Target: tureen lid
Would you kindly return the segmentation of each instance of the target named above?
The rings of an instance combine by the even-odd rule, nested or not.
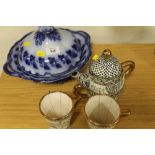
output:
[[[24,78],[39,82],[44,82],[49,83],[59,81],[70,77],[72,73],[81,69],[89,59],[91,53],[91,49],[90,36],[86,32],[80,31],[74,31],[67,29],[60,28],[56,28],[52,26],[42,26],[36,31],[34,31],[27,34],[20,40],[13,45],[8,55],[7,62],[4,66],[4,71],[10,75]]]
[[[72,33],[71,31],[67,31],[64,29],[57,29],[51,26],[40,26],[38,30],[33,32],[22,40],[21,45],[22,46],[30,53],[28,54],[32,54],[37,57],[42,57],[59,55],[63,54],[63,53],[71,48],[75,39],[75,37]]]
[[[117,59],[117,58],[114,57],[109,49],[105,49],[107,50],[104,50],[102,54],[98,59],[98,60],[93,61],[90,65],[89,71],[90,73],[91,74],[98,78],[107,79],[112,79],[118,77],[120,77],[122,74],[123,70],[121,65]]]

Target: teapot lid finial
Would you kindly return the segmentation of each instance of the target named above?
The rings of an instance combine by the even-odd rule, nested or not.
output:
[[[102,55],[105,59],[109,59],[111,57],[112,53],[109,49],[105,49],[102,53]]]

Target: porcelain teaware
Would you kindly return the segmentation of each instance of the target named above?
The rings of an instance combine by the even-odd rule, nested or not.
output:
[[[74,105],[72,97],[71,97],[67,94],[66,93],[57,91],[58,92],[50,92],[44,96],[43,97],[40,102],[39,105],[39,109],[42,115],[47,121],[49,125],[49,128],[62,129],[68,128],[70,126],[70,122],[73,114]]]
[[[125,80],[125,76],[132,72],[133,71],[135,67],[135,63],[134,62],[129,60],[122,63],[119,63],[118,59],[113,56],[111,51],[108,49],[107,49],[103,51],[103,52],[100,56],[96,55],[95,56],[89,66],[89,70],[88,73],[84,73],[76,72],[72,74],[72,77],[77,79],[79,83],[79,85],[76,85],[75,90],[76,95],[81,95],[82,97],[86,97],[97,94],[106,94],[114,98],[117,98],[124,85]],[[88,91],[88,95],[86,94],[82,94],[81,91],[82,89],[80,88],[86,88]]]
[[[61,81],[70,77],[73,72],[78,71],[85,65],[89,58],[91,54],[91,49],[90,36],[86,32],[80,31],[74,31],[67,29],[51,27],[52,26],[42,26],[36,31],[34,31],[27,34],[12,47],[8,55],[6,64],[4,66],[4,70],[8,75],[19,77],[37,82],[42,82],[49,83]]]
[[[131,114],[130,110],[128,109],[121,109],[119,105],[113,98],[106,95],[96,95],[91,97],[90,97],[86,103],[85,108],[85,112],[87,121],[90,128],[95,129],[99,129],[114,128],[115,126],[119,121],[122,116],[127,116]]]

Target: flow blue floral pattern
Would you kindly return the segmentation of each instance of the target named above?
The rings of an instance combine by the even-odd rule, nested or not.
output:
[[[56,29],[50,29],[52,30],[44,31],[46,30],[42,31],[38,31],[36,32],[34,37],[35,41],[35,44],[38,45],[42,45],[42,43],[46,38],[46,37],[51,40],[56,41],[60,41],[61,39],[60,35]]]
[[[9,55],[8,53],[7,61],[3,67],[4,70],[7,74],[25,79],[30,80],[37,82],[50,83],[57,82],[61,82],[65,81],[70,78],[73,72],[81,69],[83,65],[87,62],[91,54],[91,48],[90,39],[89,35],[83,32],[79,31],[71,31],[67,29],[62,29],[71,32],[75,37],[75,39],[73,45],[67,50],[62,54],[57,55],[57,57],[52,57],[48,56],[43,58],[44,57],[37,57],[37,56],[33,54],[28,52],[28,49],[23,46],[23,42],[26,37],[34,33],[32,32],[31,32],[27,34],[20,40],[14,44],[10,50]],[[61,38],[57,30],[53,28],[52,31],[40,31],[35,32],[36,41],[37,45],[42,45],[43,42],[47,37],[53,40],[61,40]],[[60,70],[62,70],[64,65],[68,66],[68,69],[61,73],[53,74],[52,72],[53,70],[61,68]],[[73,59],[78,59],[76,58],[80,56],[80,61],[78,61],[74,64],[72,63],[74,63]],[[43,74],[40,74],[40,69],[45,71],[44,72]],[[27,70],[28,67],[31,70]],[[81,40],[79,39],[82,38]]]

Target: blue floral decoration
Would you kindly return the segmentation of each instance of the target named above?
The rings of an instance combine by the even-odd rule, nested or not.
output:
[[[56,41],[58,40],[59,42],[61,39],[60,35],[56,29],[52,27],[51,28],[47,27],[49,28],[44,27],[46,28],[41,28],[40,31],[38,31],[36,32],[34,37],[35,41],[35,44],[38,45],[42,45],[42,43],[46,38],[46,37],[51,40]]]
[[[35,38],[35,44],[38,45],[42,45],[42,43],[45,39],[46,37],[44,33],[42,32],[36,32],[35,35],[34,40]]]

